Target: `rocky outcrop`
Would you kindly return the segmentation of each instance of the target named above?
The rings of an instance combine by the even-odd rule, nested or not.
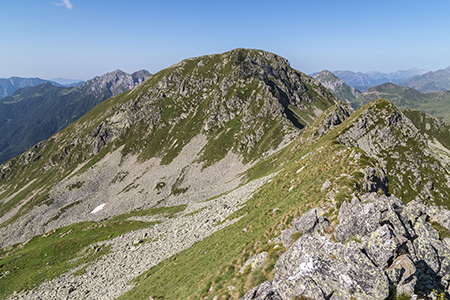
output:
[[[348,104],[342,102],[335,105],[330,108],[322,114],[320,118],[319,118],[313,123],[309,127],[311,134],[307,142],[311,143],[315,141],[322,136],[335,127],[339,125],[347,119],[350,115],[354,113],[353,108]]]
[[[394,194],[406,202],[413,200],[443,205],[443,200],[449,197],[447,189],[448,185],[446,177],[450,175],[448,170],[440,164],[440,158],[431,151],[426,139],[408,118],[390,102],[383,99],[379,99],[368,104],[352,115],[350,124],[338,134],[337,141],[350,148],[355,147],[364,150],[366,154],[374,158],[386,167],[387,174],[389,178],[390,193]],[[446,174],[440,178],[436,174]]]
[[[359,198],[353,198],[352,203],[344,202],[339,212],[339,223],[334,229],[334,233],[325,233],[319,230],[310,230],[320,224],[329,224],[325,217],[322,222],[317,222],[316,209],[311,210],[293,221],[291,230],[304,234],[290,246],[288,250],[280,257],[275,266],[275,275],[272,282],[266,282],[248,292],[242,299],[281,299],[290,299],[301,296],[313,299],[386,299],[394,293],[412,296],[431,297],[437,293],[448,293],[450,286],[450,251],[448,239],[440,239],[440,234],[434,227],[438,226],[449,232],[449,224],[443,219],[435,216],[448,216],[450,211],[414,202],[405,204],[395,196],[379,196],[375,193],[368,193]]]

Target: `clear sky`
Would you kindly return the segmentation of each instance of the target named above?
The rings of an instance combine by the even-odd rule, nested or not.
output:
[[[416,0],[375,0],[341,1],[337,0],[259,1],[232,0],[224,1],[126,0],[0,0],[0,78],[15,76],[49,78],[60,77],[85,80],[118,69],[130,73],[140,69],[146,69],[154,73],[185,58],[223,52],[239,47],[263,49],[286,57],[294,68],[306,73],[327,69],[332,71],[342,69],[365,72],[372,70],[387,72],[418,67],[433,71],[450,66],[450,1]]]

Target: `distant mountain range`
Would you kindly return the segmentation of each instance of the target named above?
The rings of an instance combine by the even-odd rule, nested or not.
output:
[[[74,87],[82,85],[85,81],[78,80],[74,80],[59,78],[49,80],[38,78],[29,78],[13,77],[8,78],[0,78],[0,99],[8,96],[13,94],[18,88],[23,88],[32,86],[36,86],[48,82],[54,86],[63,87]]]
[[[71,87],[78,86],[82,85],[85,81],[77,79],[70,79],[60,78],[61,77],[57,78],[50,79],[50,81],[55,82],[66,87]]]
[[[399,83],[399,85],[408,86],[422,92],[433,92],[445,90],[450,90],[450,67],[445,68],[447,69],[438,70],[435,72],[429,72],[420,76],[415,76]]]
[[[9,78],[0,78],[0,99],[13,94],[18,88],[22,88],[26,87],[39,85],[44,83],[48,81],[43,79],[37,78],[25,78],[15,77],[11,77]],[[49,81],[52,85],[57,86],[62,86],[56,82]]]
[[[99,103],[113,96],[129,90],[137,86],[152,75],[146,70],[138,71],[131,75],[119,70],[88,80],[79,87],[67,87],[55,86],[50,82],[45,82],[40,85],[20,88],[13,94],[0,100],[0,164],[21,153],[35,144],[49,137],[53,134],[61,130],[82,116]]]
[[[384,83],[380,85],[372,87],[361,93],[343,82],[344,81],[330,71],[325,70],[313,76],[318,80],[334,94],[339,100],[349,102],[354,109],[358,109],[364,105],[374,100],[382,98],[391,101],[398,107],[402,109],[406,108],[419,110],[430,114],[440,118],[449,123],[450,123],[450,91],[440,91],[429,93],[422,92],[407,86],[399,86],[392,83]],[[420,87],[419,83],[424,83],[428,77],[431,82],[431,79],[443,74],[445,72],[430,72],[424,75],[411,78],[409,81],[414,82]],[[442,80],[439,82],[443,83],[446,81]],[[449,67],[447,70],[450,71]]]
[[[376,71],[370,71],[365,73],[348,71],[349,70],[339,70],[332,72],[337,76],[342,79],[343,79],[346,84],[355,88],[360,91],[364,91],[373,86],[379,85],[387,82],[398,83],[402,82],[410,78],[415,76],[419,76],[425,74],[430,71],[418,68],[413,68],[408,70],[402,70],[390,73],[383,73]],[[314,76],[319,73],[315,73],[311,75]]]
[[[403,70],[390,73],[383,73],[375,71],[370,71],[365,73],[348,71],[349,70],[340,70],[332,72],[336,76],[344,81],[348,85],[356,89],[362,93],[371,87],[387,83],[393,83],[400,86],[407,86],[421,92],[428,93],[432,92],[450,90],[450,67],[447,68],[433,72],[418,68],[414,68],[407,70]],[[317,72],[310,75],[315,76],[322,72]]]

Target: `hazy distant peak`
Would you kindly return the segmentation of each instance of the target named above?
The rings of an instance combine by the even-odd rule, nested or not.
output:
[[[426,73],[409,78],[399,83],[399,85],[406,85],[415,89],[422,92],[433,92],[443,90],[450,90],[450,67],[446,67],[448,68],[438,70],[434,72],[431,71]]]

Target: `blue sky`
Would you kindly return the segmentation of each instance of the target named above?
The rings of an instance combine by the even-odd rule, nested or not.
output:
[[[418,67],[434,71],[450,66],[450,1],[385,0],[333,1],[329,0],[291,1],[234,1],[211,1],[99,0],[0,0],[0,78],[15,76],[49,78],[60,77],[85,80],[119,68],[130,73],[140,69],[146,69],[154,73],[185,58],[223,52],[239,47],[263,49],[286,57],[294,68],[306,73],[327,69],[332,71],[340,69],[366,72],[372,69],[387,72]]]

